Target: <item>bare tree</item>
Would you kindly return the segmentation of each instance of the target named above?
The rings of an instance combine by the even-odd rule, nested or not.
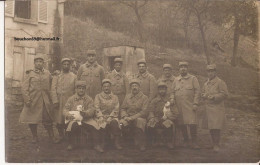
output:
[[[139,38],[142,43],[144,41],[143,32],[144,29],[142,16],[146,13],[144,12],[145,13],[141,13],[141,9],[147,4],[148,0],[130,0],[132,1],[126,0],[119,0],[119,3],[123,4],[128,7],[132,9],[134,12],[137,19],[137,29]]]

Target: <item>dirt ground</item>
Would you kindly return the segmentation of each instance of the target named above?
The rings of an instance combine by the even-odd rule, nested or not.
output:
[[[181,135],[177,133],[176,147],[173,151],[163,147],[153,148],[148,147],[146,151],[142,152],[131,146],[124,146],[125,148],[121,151],[117,151],[111,147],[106,149],[106,152],[101,154],[87,146],[83,145],[78,149],[70,152],[66,150],[66,142],[59,144],[52,144],[48,142],[47,134],[40,124],[38,132],[40,140],[39,145],[31,144],[31,135],[28,126],[18,122],[20,112],[9,108],[6,114],[6,120],[5,124],[6,132],[6,154],[5,152],[6,161],[12,163],[24,162],[28,163],[33,162],[108,162],[112,163],[115,162],[147,162],[167,163],[174,162],[199,162],[203,163],[210,162],[258,162],[260,157],[260,131],[256,129],[256,125],[259,124],[259,113],[252,112],[233,109],[227,109],[227,118],[226,129],[223,131],[222,136],[221,149],[219,153],[215,153],[210,149],[211,143],[210,135],[207,130],[199,129],[198,136],[201,149],[197,150],[193,150],[188,148],[183,148],[180,146],[181,142]]]

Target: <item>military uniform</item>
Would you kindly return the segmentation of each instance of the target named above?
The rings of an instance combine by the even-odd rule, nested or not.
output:
[[[198,105],[200,96],[200,88],[199,83],[196,77],[188,73],[187,75],[182,77],[181,75],[175,78],[173,85],[173,93],[171,97],[175,99],[175,102],[179,112],[178,123],[182,128],[182,132],[184,137],[184,141],[187,143],[188,140],[187,125],[189,125],[193,144],[196,144],[197,134],[197,118],[196,111],[193,110],[193,107]],[[184,65],[188,65],[188,63],[186,62],[180,62],[179,66]]]
[[[95,62],[92,64],[91,64],[88,62],[84,63],[86,64],[81,65],[78,71],[77,79],[80,80],[86,81],[87,85],[86,87],[87,89],[87,94],[94,99],[96,95],[97,94],[101,92],[101,83],[105,76],[104,68],[96,62]]]
[[[96,120],[94,120],[95,112],[95,110],[92,98],[90,97],[86,94],[83,96],[79,96],[78,94],[74,94],[74,95],[70,97],[65,105],[63,113],[65,118],[65,120],[69,114],[70,116],[70,111],[77,111],[77,107],[79,106],[83,107],[82,110],[81,114],[83,118],[81,125],[77,122],[75,121],[71,121],[67,123],[67,127],[66,130],[68,133],[69,143],[71,144],[75,143],[75,139],[79,138],[82,132],[86,131],[88,133],[93,137],[95,147],[99,144],[100,138],[101,140],[100,134],[98,131],[100,128]],[[84,83],[86,82],[79,81],[77,83],[76,81],[76,86],[82,85],[82,83],[85,87]]]
[[[157,83],[155,77],[151,74],[147,72],[149,71],[146,71],[146,72],[142,74],[141,73],[137,73],[139,74],[134,75],[134,79],[138,79],[140,84],[140,86],[142,93],[148,97],[149,98],[149,102],[156,96],[157,92]],[[142,63],[146,64],[146,61],[142,59],[138,61],[137,64],[138,65]]]
[[[130,128],[131,135],[133,134],[136,146],[137,145],[139,145],[140,149],[143,150],[140,148],[144,148],[145,144],[145,133],[144,135],[146,124],[147,110],[149,102],[148,97],[144,95],[140,90],[139,93],[135,95],[131,93],[127,94],[121,108],[121,115],[123,127],[122,129],[125,131]],[[129,122],[124,122],[124,117],[130,117],[133,119]],[[134,79],[133,82],[131,83],[134,83]]]
[[[54,141],[54,135],[52,127],[53,118],[52,103],[50,99],[50,89],[52,76],[48,70],[44,69],[38,70],[40,69],[33,69],[35,70],[30,70],[26,72],[26,76],[24,81],[21,86],[22,95],[25,103],[19,119],[20,122],[23,123],[29,124],[29,126],[33,135],[33,143],[38,142],[37,128],[37,124],[42,123],[48,132],[50,139],[50,140]],[[38,59],[40,59],[44,61],[44,55],[38,54],[34,57],[34,61]]]
[[[218,77],[216,75],[216,77],[212,79],[208,79],[205,83],[202,89],[202,96],[205,106],[206,114],[204,120],[204,128],[209,129],[211,134],[212,139],[214,146],[214,150],[218,151],[219,147],[218,147],[220,140],[220,133],[221,129],[223,129],[225,122],[225,107],[224,102],[225,100],[228,96],[228,92],[226,83]],[[216,66],[213,64],[207,66],[207,70],[216,70]]]
[[[119,112],[119,102],[117,96],[112,93],[108,94],[101,92],[101,93],[96,95],[94,102],[94,104],[96,111],[96,118],[103,117],[105,121],[106,126],[104,130],[102,130],[102,138],[103,136],[102,143],[103,148],[105,144],[105,137],[110,137],[111,134],[114,138],[117,144],[119,143],[119,137],[121,133],[118,122]],[[119,149],[121,149],[121,147],[117,147],[120,145],[117,145],[115,146]],[[103,82],[106,82],[106,79],[104,79]],[[109,83],[111,83],[109,79]]]
[[[118,71],[114,70],[112,72],[107,75],[107,78],[111,80],[112,86],[112,90],[113,94],[117,95],[119,100],[119,104],[121,105],[124,99],[126,94],[128,93],[129,89],[129,83],[128,79],[125,74],[121,72],[116,72]]]

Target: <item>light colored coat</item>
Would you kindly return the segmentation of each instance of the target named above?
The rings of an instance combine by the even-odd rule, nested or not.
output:
[[[43,115],[44,105],[45,105],[47,111],[50,117],[52,118],[52,110],[51,108],[52,104],[50,98],[50,90],[51,80],[52,78],[50,73],[48,70],[43,69],[43,70],[29,70],[24,81],[22,84],[21,89],[24,100],[24,102],[26,103],[30,101],[31,102],[31,106],[29,108],[25,103],[24,105],[23,109],[21,113],[19,121],[22,123],[33,124],[37,124],[42,123],[43,118],[42,113]]]
[[[54,122],[60,124],[64,123],[63,110],[66,103],[69,97],[71,97],[75,92],[75,84],[76,78],[77,78],[75,74],[71,72],[65,73],[62,72],[58,75],[53,77],[51,89],[51,96],[53,104],[58,103],[60,108],[53,111],[54,117],[53,115],[54,121]]]
[[[211,95],[215,98],[212,100],[206,98],[204,99],[206,114],[205,119],[206,121],[204,126],[209,129],[222,129],[224,125],[225,121],[225,107],[224,102],[228,95],[228,92],[226,83],[224,81],[217,77],[213,78],[215,79],[209,80],[204,84],[204,85],[202,89],[202,94],[203,94],[207,96]]]
[[[94,99],[96,95],[97,94],[101,92],[102,86],[102,80],[104,79],[105,75],[104,68],[96,62],[95,62],[92,64],[91,64],[88,62],[84,63],[86,64],[81,65],[78,71],[77,78],[79,80],[81,80],[86,81],[87,87],[86,85],[87,90],[87,94]]]
[[[129,89],[129,81],[125,74],[121,72],[116,72],[118,71],[114,70],[112,72],[107,74],[107,78],[111,80],[112,85],[112,89],[111,89],[113,93],[113,94],[117,95],[117,96],[119,100],[119,104],[121,105],[124,99],[126,94],[128,93]]]
[[[140,81],[140,88],[143,94],[147,96],[149,98],[149,102],[156,96],[157,92],[157,83],[155,77],[151,74],[146,71],[144,74],[142,74],[138,73],[135,77],[136,78]]]
[[[195,111],[193,111],[193,105],[198,105],[200,96],[200,88],[199,83],[196,77],[190,74],[188,74],[184,77],[180,76],[176,77],[173,83],[173,88],[172,86],[173,91],[172,96],[175,100],[179,113],[178,122],[180,124],[197,124],[197,116]]]

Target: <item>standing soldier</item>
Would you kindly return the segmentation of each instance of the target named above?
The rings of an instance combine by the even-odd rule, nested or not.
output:
[[[213,147],[214,151],[218,152],[219,150],[220,134],[220,132],[224,125],[225,119],[225,107],[224,102],[228,95],[228,92],[227,87],[225,82],[218,77],[216,75],[216,65],[212,64],[207,66],[208,78],[207,82],[204,85],[202,91],[202,97],[205,103],[207,122],[206,121],[206,126],[210,131],[213,143]]]
[[[85,64],[81,65],[78,71],[77,78],[79,80],[81,80],[86,81],[87,85],[87,94],[94,99],[96,95],[97,94],[101,92],[101,83],[104,78],[105,74],[104,69],[102,66],[97,63],[96,58],[96,51],[94,50],[88,50],[87,53],[87,61]]]
[[[138,146],[141,151],[143,151],[146,149],[145,146],[145,134],[146,120],[148,103],[148,97],[141,92],[140,89],[140,84],[138,80],[134,79],[130,82],[131,92],[132,93],[127,94],[125,98],[121,107],[121,118],[120,122],[123,126],[122,130],[125,131],[128,127],[130,130],[131,134],[133,134],[134,138],[135,145]]]
[[[157,90],[157,85],[155,77],[152,74],[148,73],[147,68],[146,61],[143,59],[142,59],[137,62],[139,72],[136,76],[140,83],[140,88],[144,95],[145,95],[149,98],[149,102],[156,96]]]
[[[63,140],[64,134],[64,123],[63,112],[64,106],[66,103],[69,97],[73,95],[75,92],[75,86],[76,76],[74,73],[70,72],[71,60],[68,58],[63,58],[61,61],[62,66],[62,70],[60,74],[56,76],[53,77],[51,89],[51,95],[52,101],[54,105],[54,122],[57,123],[57,127],[59,134],[59,138],[57,142],[59,142]]]
[[[51,108],[52,104],[50,98],[50,94],[51,76],[50,72],[44,68],[44,55],[38,53],[34,58],[34,70],[28,70],[25,80],[22,84],[21,89],[25,104],[20,116],[20,122],[28,124],[32,134],[33,138],[32,142],[34,143],[38,142],[37,127],[38,124],[41,123],[43,124],[49,135],[50,140],[54,143],[54,135],[52,125],[52,120],[53,122]]]
[[[179,62],[180,74],[179,76],[175,78],[173,85],[173,93],[171,97],[171,103],[175,102],[179,112],[178,124],[180,125],[181,129],[184,139],[184,144],[186,147],[189,143],[188,132],[188,127],[189,125],[192,142],[192,148],[196,149],[198,148],[197,141],[197,123],[196,112],[198,108],[199,99],[200,95],[200,88],[199,83],[196,77],[188,73],[188,62]]]
[[[172,74],[172,68],[171,64],[164,64],[163,67],[163,75],[158,79],[158,83],[161,82],[162,82],[166,83],[167,87],[167,94],[170,94],[172,90],[172,85],[175,78]]]
[[[121,71],[123,62],[122,58],[115,58],[114,63],[114,70],[110,73],[107,76],[107,78],[111,80],[112,84],[112,90],[113,94],[117,95],[119,100],[119,104],[121,105],[125,97],[125,96],[128,92],[129,87],[129,83],[128,79],[125,74]]]

